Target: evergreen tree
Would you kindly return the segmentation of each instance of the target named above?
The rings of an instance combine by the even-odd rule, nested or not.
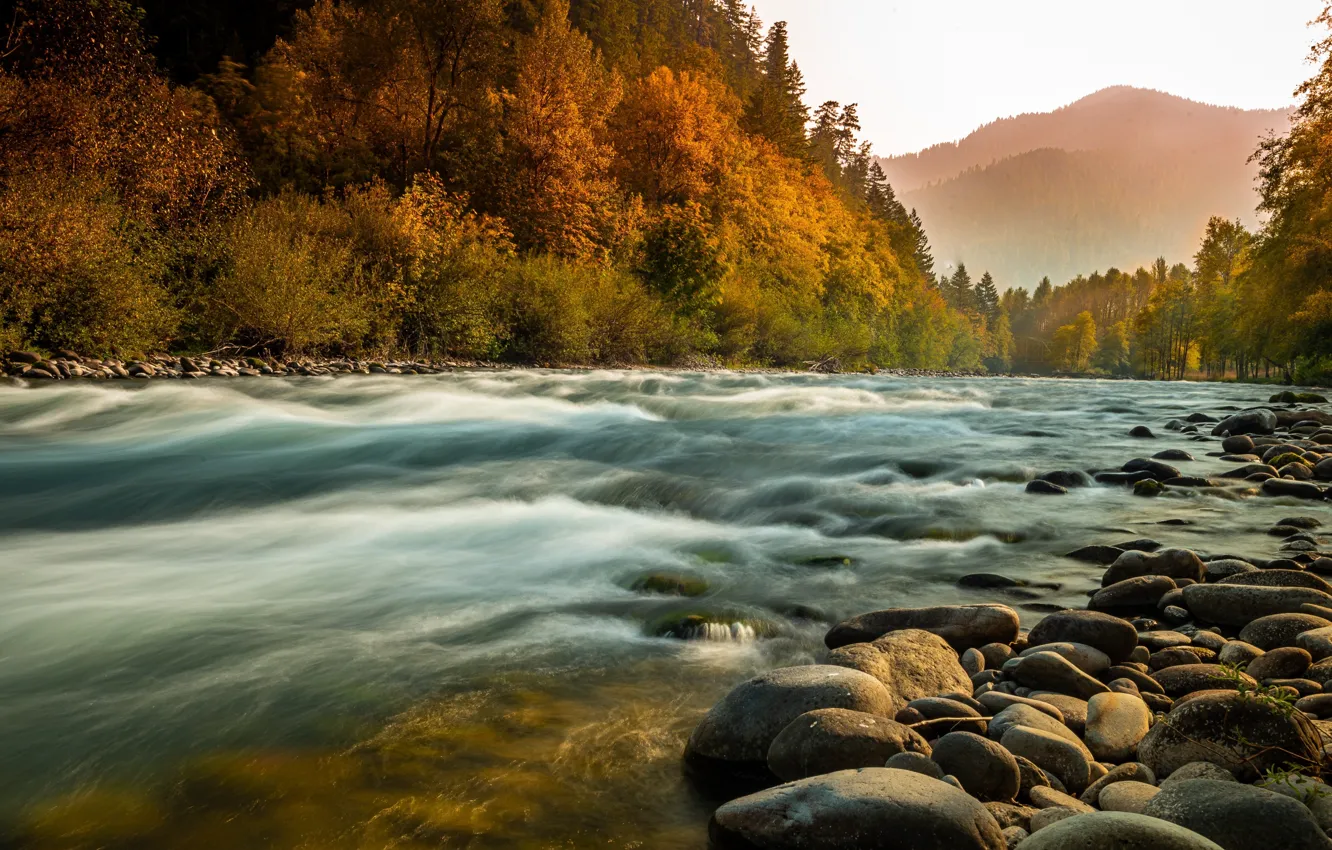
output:
[[[974,295],[972,281],[964,263],[959,263],[954,273],[948,280],[944,292],[945,298],[952,308],[962,311],[968,311],[974,309]]]
[[[809,120],[808,110],[803,103],[805,87],[798,65],[790,60],[787,27],[786,22],[777,22],[770,29],[764,43],[763,60],[763,77],[749,103],[745,117],[745,129],[773,143],[783,154],[794,157],[803,157],[807,146],[806,125]]]
[[[977,309],[987,320],[990,327],[995,325],[999,316],[999,294],[990,273],[986,270],[975,289],[975,301]]]
[[[915,243],[913,255],[917,268],[928,284],[935,285],[936,279],[932,250],[922,221],[916,210],[912,208],[909,218],[915,237]]]

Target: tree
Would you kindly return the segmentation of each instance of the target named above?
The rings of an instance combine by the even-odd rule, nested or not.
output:
[[[947,279],[946,284],[943,288],[945,298],[949,305],[955,309],[966,312],[974,309],[975,304],[971,278],[964,263],[959,263],[952,276]]]
[[[986,318],[991,327],[996,323],[999,317],[999,295],[990,272],[986,271],[975,288],[974,297],[977,309]]]
[[[600,56],[587,37],[569,26],[567,0],[552,0],[535,31],[520,42],[516,56],[517,70],[513,90],[504,97],[503,129],[510,166],[503,205],[518,245],[527,248],[542,248],[570,257],[588,257],[605,249],[614,241],[616,228],[615,187],[609,175],[614,150],[605,140],[607,123],[623,91],[618,76],[605,69]]]
[[[806,128],[809,118],[808,111],[803,102],[805,88],[802,74],[789,55],[789,42],[786,22],[776,22],[770,29],[764,42],[762,79],[751,99],[745,114],[745,128],[750,132],[767,139],[783,154],[792,157],[803,157],[807,146]]]
[[[734,116],[738,104],[720,82],[687,70],[677,74],[663,66],[633,86],[615,118],[615,146],[619,161],[615,170],[620,184],[641,194],[650,204],[683,203],[700,200],[717,181],[728,157],[732,155],[738,131]]]
[[[1057,353],[1060,367],[1070,372],[1085,372],[1098,347],[1095,320],[1089,312],[1084,311],[1077,316],[1073,324],[1062,326],[1056,331],[1054,339],[1054,348]]]

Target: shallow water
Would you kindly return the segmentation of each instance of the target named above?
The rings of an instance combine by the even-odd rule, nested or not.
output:
[[[0,387],[0,824],[16,846],[529,847],[558,846],[699,847],[709,809],[679,778],[679,748],[697,716],[729,685],[760,668],[815,660],[829,622],[878,607],[995,599],[995,591],[956,589],[958,576],[981,571],[1061,583],[1061,589],[1011,603],[1082,604],[1101,570],[1060,556],[1084,544],[1150,536],[1167,544],[1272,557],[1277,542],[1262,533],[1277,517],[1311,511],[1292,502],[1204,497],[1138,500],[1119,488],[1089,488],[1055,500],[1022,495],[1022,481],[1051,468],[1108,468],[1170,446],[1195,451],[1185,474],[1208,475],[1227,466],[1203,455],[1220,447],[1163,430],[1168,418],[1265,401],[1261,387],[1123,382],[532,371],[415,376]],[[634,580],[657,571],[706,580],[709,593],[692,600],[633,591]],[[710,641],[657,637],[689,613],[718,624],[691,632]],[[1162,438],[1145,444],[1126,435],[1132,425],[1149,424]]]

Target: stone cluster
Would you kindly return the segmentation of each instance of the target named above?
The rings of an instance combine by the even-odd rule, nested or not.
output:
[[[1059,609],[1024,631],[1018,612],[1003,603],[888,609],[855,616],[829,629],[822,663],[775,670],[739,684],[709,711],[690,736],[683,759],[698,789],[723,801],[710,822],[710,839],[716,848],[955,850],[1108,850],[1116,848],[1179,850],[1332,850],[1332,786],[1321,777],[1332,764],[1332,582],[1332,565],[1317,516],[1291,516],[1272,527],[1283,539],[1278,557],[1267,560],[1173,548],[1148,540],[1083,547],[1069,556],[1105,568],[1086,609]],[[1094,483],[1179,489],[1248,487],[1248,495],[1325,499],[1332,476],[1332,417],[1315,410],[1262,409],[1169,424],[1169,431],[1190,428],[1200,441],[1223,438],[1226,461],[1241,465],[1221,481],[1195,482],[1166,461],[1192,459],[1177,450],[1131,461],[1115,472],[1058,472],[1039,477],[1030,492],[1059,493]],[[962,578],[965,587],[1002,587],[1001,575]]]

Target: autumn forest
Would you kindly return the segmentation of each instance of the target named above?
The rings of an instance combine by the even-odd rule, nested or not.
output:
[[[334,0],[270,5],[244,22],[244,40],[217,2],[200,3],[197,38],[172,38],[171,4],[135,5],[124,0],[23,0],[9,7],[0,54],[0,347],[124,356],[161,351],[418,357],[531,364],[907,368],[1329,382],[1332,369],[1332,40],[1316,46],[1316,75],[1301,88],[1289,133],[1254,142],[1264,227],[1253,233],[1218,209],[1193,257],[1161,259],[1148,268],[1091,272],[1064,283],[1001,280],[932,254],[926,222],[902,204],[862,135],[855,103],[810,104],[783,22],[764,23],[739,0]]]

